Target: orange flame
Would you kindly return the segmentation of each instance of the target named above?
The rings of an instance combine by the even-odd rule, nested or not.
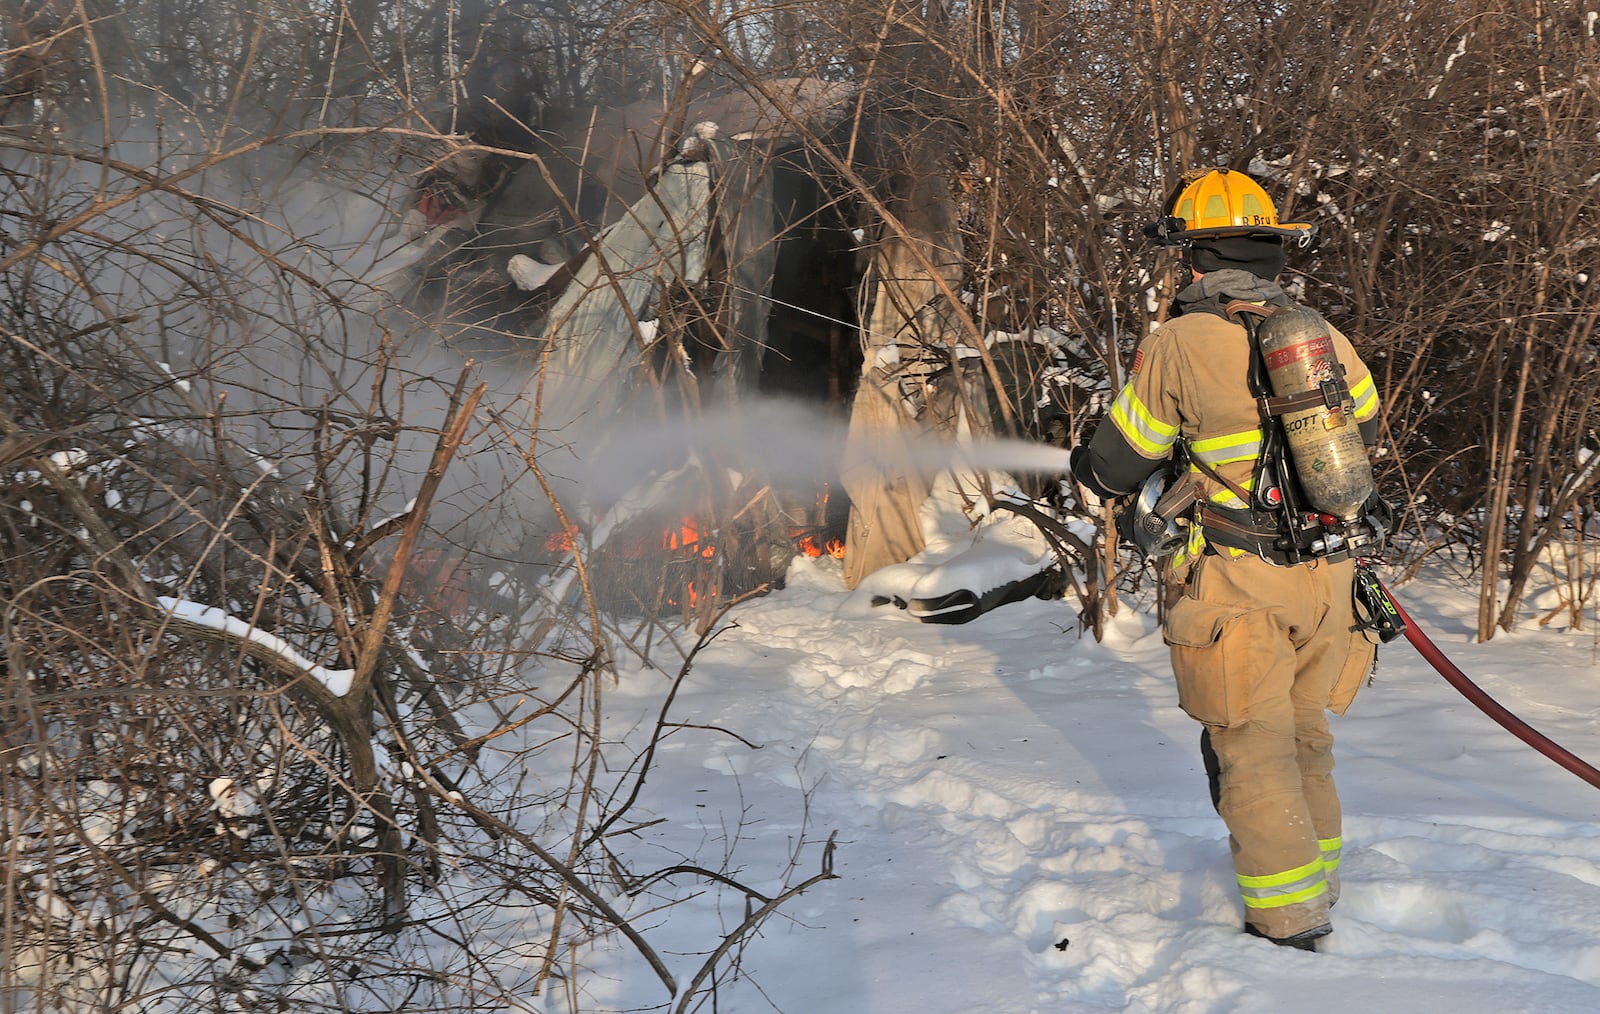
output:
[[[549,553],[570,553],[574,547],[574,539],[570,532],[563,530],[558,530],[548,534],[544,543],[545,551]]]
[[[716,548],[709,541],[702,545],[698,523],[692,516],[685,516],[680,522],[678,529],[669,529],[663,534],[662,549],[672,551],[694,548],[702,558],[710,559],[715,556]]]
[[[796,537],[796,547],[799,552],[810,558],[818,558],[826,555],[836,559],[842,559],[845,554],[845,543],[840,538],[829,539],[824,545],[818,546],[818,536],[811,534]]]
[[[663,532],[661,546],[663,551],[695,555],[703,559],[709,560],[715,557],[717,550],[709,538],[703,539],[699,523],[693,516],[685,515],[679,522],[676,528],[669,528]],[[683,604],[692,609],[711,596],[712,592],[700,590],[695,580],[689,580],[684,584],[681,598],[675,594],[666,599],[667,605],[674,606]]]

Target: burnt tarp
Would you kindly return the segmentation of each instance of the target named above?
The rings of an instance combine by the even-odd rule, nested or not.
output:
[[[604,230],[551,309],[542,338],[549,344],[547,366],[530,384],[529,398],[536,406],[542,439],[559,441],[572,425],[600,430],[609,426],[620,408],[647,396],[640,388],[650,382],[648,367],[664,299],[679,293],[708,302],[713,279],[723,330],[706,379],[713,393],[733,401],[754,382],[764,346],[778,230],[765,146],[698,136],[691,157],[669,161],[622,216]]]
[[[920,509],[929,494],[929,473],[920,467],[915,443],[930,433],[951,435],[959,420],[933,417],[907,392],[950,363],[956,331],[948,295],[958,290],[963,271],[962,250],[953,204],[941,173],[931,171],[912,175],[902,198],[890,206],[901,226],[876,238],[866,284],[872,308],[862,336],[865,353],[860,381],[852,404],[842,481],[852,503],[843,576],[848,587],[855,588],[865,576],[882,567],[907,561],[925,547]]]

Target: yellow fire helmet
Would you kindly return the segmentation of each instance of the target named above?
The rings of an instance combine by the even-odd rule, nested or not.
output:
[[[1272,235],[1295,239],[1302,245],[1308,242],[1317,228],[1311,223],[1279,223],[1274,203],[1263,188],[1245,173],[1222,168],[1185,173],[1180,186],[1167,201],[1160,220],[1145,227],[1146,236],[1161,246],[1181,246],[1198,238],[1252,235]]]

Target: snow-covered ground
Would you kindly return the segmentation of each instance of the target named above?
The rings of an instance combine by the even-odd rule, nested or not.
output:
[[[717,858],[732,848],[731,870],[769,893],[791,852],[796,881],[819,870],[825,838],[837,833],[836,874],[789,903],[744,953],[745,979],[726,984],[716,1011],[803,1014],[1093,1011],[1496,1012],[1600,1011],[1600,793],[1524,745],[1468,704],[1402,640],[1381,649],[1377,679],[1334,726],[1345,812],[1343,894],[1321,953],[1307,954],[1244,937],[1223,824],[1211,810],[1196,747],[1199,728],[1177,708],[1159,630],[1150,616],[1125,607],[1101,644],[1079,631],[1070,600],[1015,602],[959,626],[924,625],[891,606],[869,611],[843,588],[834,560],[797,561],[785,590],[740,606],[691,670],[672,717],[710,728],[676,729],[648,784],[669,820],[642,832],[632,856],[669,866],[675,854]],[[1551,738],[1593,762],[1600,760],[1596,634],[1536,625],[1475,645],[1475,583],[1437,568],[1394,592],[1473,680]],[[621,949],[595,957],[589,1009],[659,1007],[670,999],[644,964]],[[730,894],[694,898],[649,931],[682,981],[704,958],[672,947],[678,933],[702,943],[713,918],[730,927],[744,917],[743,905]],[[644,669],[624,672],[610,707],[650,723],[673,674]]]

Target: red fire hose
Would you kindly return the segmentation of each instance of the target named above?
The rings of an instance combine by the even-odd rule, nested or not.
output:
[[[1545,756],[1595,787],[1600,789],[1600,771],[1539,732],[1497,702],[1471,680],[1445,656],[1398,603],[1390,593],[1389,597],[1405,626],[1405,636],[1424,658],[1454,687],[1473,704],[1503,727]]]

